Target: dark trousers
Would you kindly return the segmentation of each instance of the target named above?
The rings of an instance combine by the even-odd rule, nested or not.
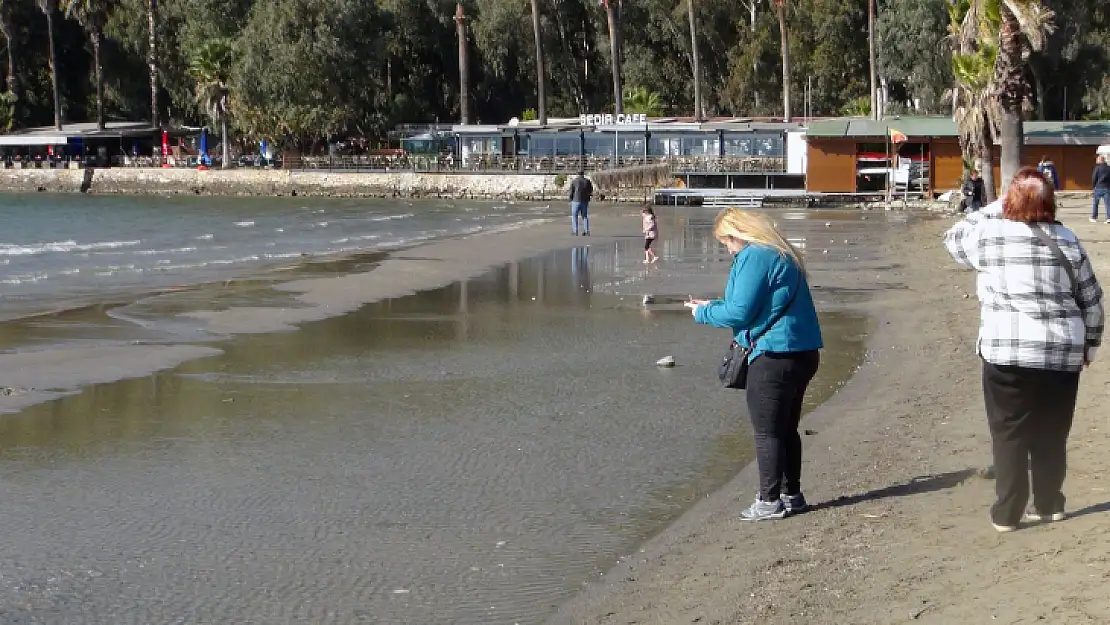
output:
[[[1106,215],[1109,220],[1110,218],[1110,189],[1106,188],[1095,188],[1093,192],[1093,201],[1091,217],[1093,219],[1098,219],[1100,200],[1106,203]]]
[[[793,495],[801,492],[800,482],[802,455],[802,442],[798,431],[806,389],[819,368],[819,351],[759,355],[749,366],[746,395],[748,409],[754,432],[757,461],[760,477],[760,498],[764,501],[776,501],[781,494]]]
[[[991,510],[992,521],[998,525],[1016,526],[1023,515],[1029,497],[1031,469],[1034,508],[1043,515],[1064,511],[1065,499],[1061,491],[1066,472],[1066,446],[1073,420],[1080,376],[1079,372],[1052,371],[1010,366],[1001,366],[983,362],[983,386],[987,417],[992,439],[997,499]]]

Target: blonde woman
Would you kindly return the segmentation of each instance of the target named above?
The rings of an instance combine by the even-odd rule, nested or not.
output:
[[[806,276],[804,262],[799,253],[764,215],[730,208],[721,212],[715,220],[714,235],[734,257],[723,300],[691,300],[686,303],[698,323],[731,329],[735,342],[750,349],[746,397],[748,410],[754,432],[760,480],[759,492],[753,504],[741,513],[741,519],[752,521],[778,519],[805,511],[807,505],[800,485],[802,445],[798,430],[805,392],[819,366],[819,351],[823,346],[818,318]]]

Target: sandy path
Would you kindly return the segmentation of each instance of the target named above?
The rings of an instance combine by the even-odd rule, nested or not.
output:
[[[553,620],[557,623],[946,623],[1110,623],[1110,596],[1104,592],[1110,554],[1110,486],[1104,483],[1110,434],[1097,407],[1110,393],[1110,368],[1105,359],[1085,374],[1071,443],[1070,470],[1065,489],[1073,519],[1000,536],[990,527],[987,514],[994,483],[977,475],[991,460],[979,381],[979,361],[973,350],[978,317],[972,274],[956,269],[939,242],[951,219],[923,221],[892,236],[885,249],[888,258],[899,265],[883,279],[903,284],[905,289],[887,289],[868,305],[877,323],[866,365],[840,393],[809,416],[803,426],[817,431],[808,438],[804,482],[810,502],[821,502],[815,511],[780,523],[743,524],[735,516],[753,495],[754,473],[750,468],[608,574],[609,581],[588,589]],[[1110,286],[1110,224],[1087,224],[1083,201],[1072,201],[1060,214],[1085,242],[1105,285]],[[847,276],[864,286],[875,277],[869,271]]]

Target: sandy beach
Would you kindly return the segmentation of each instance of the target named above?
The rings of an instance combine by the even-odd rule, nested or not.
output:
[[[782,522],[751,525],[738,521],[737,513],[753,496],[754,475],[752,466],[607,573],[607,582],[595,584],[562,610],[552,623],[641,624],[708,623],[1102,623],[1110,619],[1110,603],[1105,596],[1110,490],[1103,482],[1108,431],[1097,408],[1110,392],[1110,370],[1103,360],[1084,375],[1070,451],[1066,492],[1070,517],[1066,522],[1025,528],[1007,536],[993,531],[987,515],[994,484],[983,472],[990,463],[990,441],[983,410],[974,340],[979,322],[973,275],[954,266],[939,239],[954,218],[927,219],[892,235],[883,248],[893,267],[883,276],[893,287],[874,292],[869,304],[875,323],[865,365],[843,390],[808,416],[803,485],[816,510]],[[1080,235],[1104,282],[1110,274],[1110,224],[1087,224],[1085,201],[1068,200],[1060,217]],[[862,289],[873,285],[874,276],[860,271],[852,275]]]

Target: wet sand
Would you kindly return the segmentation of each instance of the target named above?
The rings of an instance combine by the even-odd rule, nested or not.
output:
[[[1105,595],[1106,562],[1110,556],[1110,491],[1104,482],[1109,431],[1102,420],[1110,379],[1105,357],[1084,374],[1069,450],[1069,475],[1065,487],[1071,518],[1061,523],[1028,526],[1013,534],[998,535],[988,523],[994,485],[982,470],[990,464],[990,439],[984,416],[975,339],[979,321],[973,274],[956,267],[941,246],[940,236],[953,219],[928,220],[892,236],[884,246],[884,256],[892,261],[882,278],[899,286],[875,291],[868,307],[878,322],[868,342],[866,363],[841,392],[809,415],[802,426],[817,433],[807,438],[803,481],[814,511],[778,523],[744,524],[736,516],[753,496],[756,477],[751,466],[654,539],[628,555],[598,583],[564,607],[551,623],[601,624],[844,623],[1104,623],[1110,620],[1110,604]],[[1110,225],[1087,223],[1084,200],[1067,200],[1060,216],[1082,239],[1105,286],[1110,274]],[[874,289],[872,274],[856,273],[859,289]]]
[[[284,309],[256,306],[256,329],[300,322],[298,331],[248,334],[206,345],[134,345],[113,354],[108,368],[102,346],[59,350],[54,378],[72,383],[92,374],[133,379],[100,384],[0,419],[0,466],[9,496],[0,521],[8,530],[0,548],[0,615],[8,622],[539,623],[627,552],[733,476],[751,457],[742,413],[711,375],[724,335],[693,324],[678,302],[688,291],[708,295],[721,290],[730,260],[707,235],[709,214],[666,218],[661,266],[643,268],[637,215],[597,219],[594,237],[573,239],[557,225],[426,246],[372,262],[369,273],[299,283],[290,293],[309,296]],[[871,296],[844,290],[844,268],[879,268],[876,246],[887,228],[885,215],[865,224],[860,213],[789,214],[790,230],[808,245],[831,348],[813,397],[814,404],[831,395],[858,365],[869,324],[858,303]],[[167,369],[184,348],[220,351],[151,376],[127,359],[157,353]],[[6,363],[3,373],[47,371],[21,354]],[[146,309],[188,310],[193,293]],[[661,371],[652,365],[662,355],[675,355],[681,366]],[[228,324],[242,313],[220,313],[209,318]],[[348,314],[317,320],[313,316],[337,310]]]

